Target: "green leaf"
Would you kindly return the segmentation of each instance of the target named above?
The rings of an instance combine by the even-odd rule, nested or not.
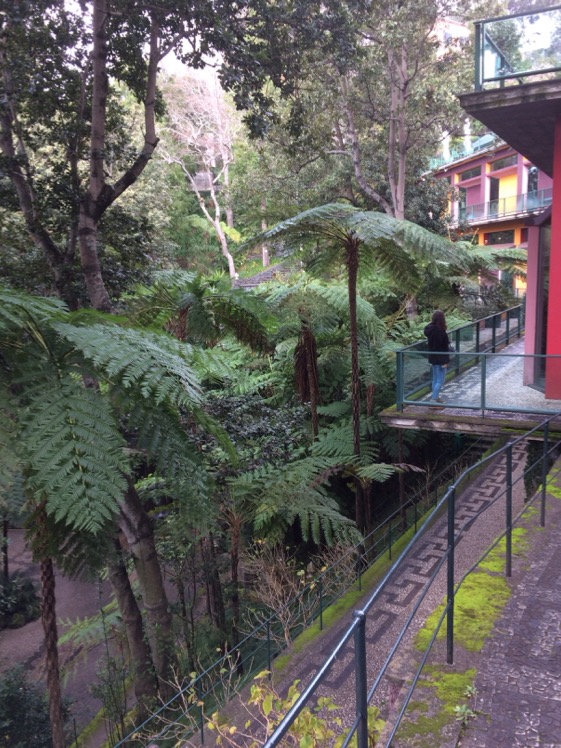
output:
[[[29,472],[28,482],[38,503],[46,499],[48,512],[54,515],[55,519],[73,527],[93,533],[100,532],[107,521],[114,516],[126,487],[124,475],[129,466],[124,451],[125,444],[108,404],[96,390],[83,388],[78,381],[68,378],[61,381],[59,386],[36,394],[30,401],[23,419],[22,443]]]

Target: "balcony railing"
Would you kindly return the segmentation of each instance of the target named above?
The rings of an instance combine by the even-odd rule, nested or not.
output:
[[[552,188],[548,188],[468,206],[459,206],[458,221],[475,222],[525,214],[547,207],[552,204]]]
[[[547,415],[561,411],[561,403],[557,400],[547,400],[541,390],[549,364],[558,365],[553,359],[561,359],[561,356],[527,355],[506,346],[515,343],[522,335],[524,328],[524,307],[518,306],[450,331],[449,336],[455,347],[448,367],[446,381],[442,394],[446,402],[445,408],[479,411],[485,416],[485,410],[516,414],[540,414]],[[397,409],[402,412],[406,406],[430,406],[431,380],[431,368],[428,362],[429,353],[426,341],[422,341],[397,351]],[[524,386],[523,382],[525,378],[532,380],[532,386]]]
[[[475,91],[526,82],[530,79],[537,80],[561,77],[561,49],[559,40],[561,27],[561,5],[549,8],[488,19],[475,24]]]

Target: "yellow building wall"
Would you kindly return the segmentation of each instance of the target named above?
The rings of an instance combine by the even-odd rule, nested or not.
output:
[[[516,173],[511,175],[500,178],[499,187],[499,199],[501,199],[516,196],[518,193],[518,178]]]

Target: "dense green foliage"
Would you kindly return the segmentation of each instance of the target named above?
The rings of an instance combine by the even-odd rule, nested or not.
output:
[[[213,656],[237,643],[253,609],[273,606],[243,584],[253,547],[299,556],[286,573],[295,577],[315,554],[352,545],[400,499],[396,484],[405,460],[424,460],[423,438],[411,433],[399,440],[382,427],[378,415],[394,396],[394,347],[416,340],[436,303],[448,312],[480,311],[480,279],[501,268],[519,272],[522,258],[517,250],[499,252],[447,241],[443,213],[449,194],[425,172],[442,136],[460,133],[462,122],[453,93],[465,74],[465,48],[437,43],[438,19],[455,8],[442,1],[365,3],[360,0],[246,0],[240,3],[104,0],[67,5],[56,0],[17,0],[2,5],[0,20],[0,244],[0,508],[6,519],[26,515],[33,551],[47,579],[53,557],[66,574],[107,572],[115,597],[111,618],[130,660],[107,662],[103,678],[131,676],[139,718],[172,694],[173,673],[203,670]],[[208,99],[193,77],[168,72],[160,92],[156,72],[172,49],[179,61],[200,69],[218,53],[222,86]],[[240,271],[267,254],[285,259],[285,275],[251,292],[238,287],[231,256],[227,277],[224,238]],[[51,687],[58,682],[53,575],[43,592],[52,714],[63,711]],[[18,580],[6,582],[0,613],[9,613],[22,597]],[[82,621],[77,635],[96,638],[101,627]],[[37,697],[20,681],[24,698]],[[62,748],[61,728],[52,745]]]
[[[8,671],[0,677],[0,743],[3,748],[52,748],[48,705],[45,693],[40,687],[29,682],[21,668],[16,668]]]

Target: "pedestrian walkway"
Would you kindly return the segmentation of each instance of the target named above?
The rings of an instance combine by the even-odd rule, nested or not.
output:
[[[465,748],[559,748],[561,744],[561,463],[550,476],[546,528],[535,531],[533,545],[524,558],[519,558],[513,570],[512,582],[513,594],[491,638],[487,641],[479,659],[475,685],[478,691],[476,717],[468,723],[461,745]]]
[[[406,739],[395,736],[392,748],[429,745],[435,748],[477,747],[506,748],[561,747],[561,549],[559,529],[561,525],[561,481],[555,473],[548,493],[546,529],[535,526],[529,534],[531,541],[525,556],[514,559],[511,582],[513,594],[493,636],[488,640],[481,654],[470,656],[470,666],[477,669],[476,688],[479,693],[473,706],[473,714],[464,727],[452,716],[443,730],[435,721],[434,734],[425,726],[421,735],[410,729]],[[367,618],[367,646],[368,684],[370,688],[421,592],[437,567],[447,548],[446,517],[442,517],[415,547],[407,561],[370,611]],[[456,583],[505,529],[505,506],[501,497],[505,484],[505,464],[502,458],[479,476],[457,501],[456,532],[464,532],[456,551]],[[385,716],[393,717],[414,671],[414,661],[419,658],[414,646],[414,637],[428,616],[443,600],[446,588],[446,571],[444,566],[420,608],[394,664],[372,699]],[[343,649],[315,696],[330,696],[340,707],[344,727],[352,724],[355,712],[355,664],[353,647]],[[289,668],[289,676],[276,686],[282,691],[298,678],[304,688],[321,667],[350,623],[350,615],[343,623],[294,659]],[[522,476],[526,458],[524,447],[513,454],[515,466],[514,514],[524,508],[525,494]],[[537,524],[536,512],[532,511],[527,522]],[[480,510],[487,506],[489,510],[480,516]],[[443,657],[440,666],[447,668]]]

